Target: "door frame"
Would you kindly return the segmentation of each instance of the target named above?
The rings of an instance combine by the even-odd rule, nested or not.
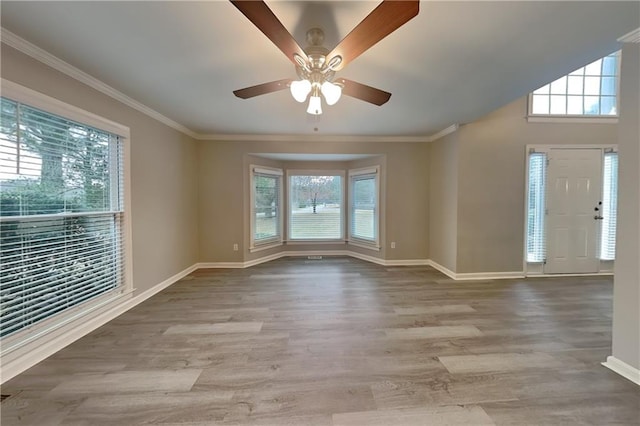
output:
[[[618,152],[618,144],[527,144],[525,147],[525,179],[523,203],[523,252],[522,254],[524,275],[533,277],[538,276],[544,276],[548,277],[555,276],[581,276],[604,275],[613,275],[614,271],[614,261],[606,261],[600,260],[598,272],[594,273],[552,274],[544,274],[544,263],[531,263],[527,262],[527,232],[528,210],[529,166],[529,156],[532,152],[549,154],[552,149],[599,149],[601,152],[602,162],[604,162],[604,153],[613,151]],[[545,187],[545,206],[547,202],[547,192]],[[545,222],[545,240],[547,229]]]

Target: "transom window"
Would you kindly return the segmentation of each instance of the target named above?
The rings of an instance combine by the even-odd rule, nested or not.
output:
[[[618,84],[620,52],[618,51],[578,69],[534,91],[530,96],[530,115],[553,116],[618,116]]]

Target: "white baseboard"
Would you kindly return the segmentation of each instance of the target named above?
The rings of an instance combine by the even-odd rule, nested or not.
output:
[[[426,261],[429,267],[430,266],[449,277],[450,278],[455,280],[456,278],[456,273],[452,271],[444,266],[430,259]]]
[[[103,309],[93,311],[77,318],[58,329],[47,340],[47,335],[43,335],[41,340],[36,340],[14,350],[7,354],[3,354],[0,371],[0,382],[3,383],[23,372],[84,336],[88,334],[181,279],[197,269],[197,265],[193,265],[134,297],[123,300],[118,305],[108,304]]]
[[[288,250],[244,262],[206,262],[197,264],[197,269],[214,268],[246,268],[285,257],[327,256],[347,256],[384,266],[407,266],[430,265],[429,260],[423,259],[393,260],[386,260],[365,254],[348,250]]]
[[[618,359],[613,356],[608,356],[606,361],[600,364],[606,367],[629,380],[638,385],[640,385],[640,370],[631,366],[628,364]]]
[[[523,271],[492,272],[468,273],[456,273],[432,260],[430,259],[426,263],[454,280],[462,281],[467,280],[484,280],[507,279],[513,279],[524,278],[525,276]]]

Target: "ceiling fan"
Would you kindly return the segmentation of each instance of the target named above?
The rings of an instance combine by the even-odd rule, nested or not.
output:
[[[322,114],[321,93],[328,105],[334,105],[343,94],[380,106],[389,100],[391,93],[360,83],[342,78],[336,78],[334,74],[381,40],[417,15],[419,11],[419,0],[404,1],[392,0],[384,0],[366,17],[331,51],[322,46],[324,34],[320,28],[312,28],[307,33],[307,47],[302,49],[264,1],[244,0],[229,0],[239,10],[279,48],[295,66],[299,80],[283,79],[240,89],[233,92],[237,97],[245,99],[282,90],[289,88],[294,99],[299,102],[304,102],[309,98],[307,113],[317,115]]]

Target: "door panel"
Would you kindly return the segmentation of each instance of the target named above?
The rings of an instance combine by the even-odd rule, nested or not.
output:
[[[601,195],[602,158],[601,149],[552,149],[549,154],[547,197],[547,261],[544,268],[544,273],[589,273],[598,271],[597,245],[599,228],[599,221],[595,219],[596,211]]]

